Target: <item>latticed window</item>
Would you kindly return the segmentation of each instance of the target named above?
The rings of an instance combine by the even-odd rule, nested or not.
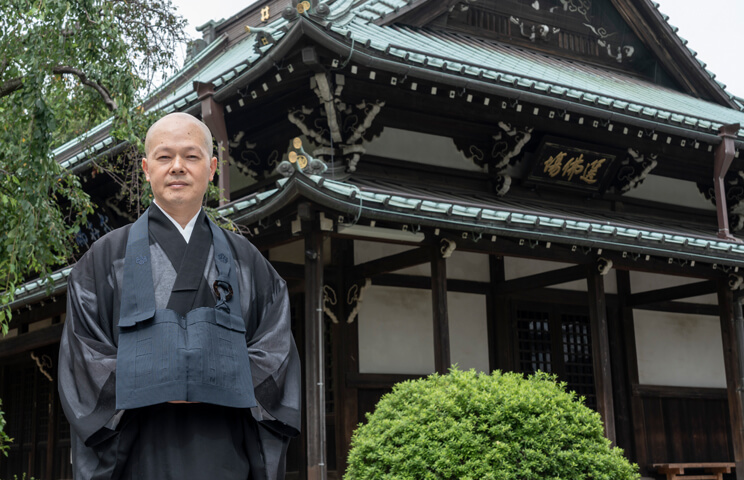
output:
[[[585,398],[585,404],[591,408],[596,409],[596,397],[594,381],[590,325],[588,313],[578,308],[558,305],[550,307],[532,303],[528,305],[521,304],[516,306],[515,311],[517,346],[517,365],[520,371],[527,373],[542,371],[556,374],[560,380],[566,382],[569,388]]]

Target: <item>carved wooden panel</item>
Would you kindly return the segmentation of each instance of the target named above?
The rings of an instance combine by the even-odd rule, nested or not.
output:
[[[539,50],[549,50],[629,70],[648,69],[649,53],[609,1],[601,0],[463,0],[453,6],[445,22],[448,27],[468,31],[474,34],[525,45],[532,45]]]

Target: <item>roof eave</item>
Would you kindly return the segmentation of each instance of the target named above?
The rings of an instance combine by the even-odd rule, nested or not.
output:
[[[339,184],[325,179],[315,179],[296,173],[287,180],[283,180],[274,193],[266,195],[265,199],[251,203],[251,207],[232,213],[231,218],[238,223],[245,225],[253,225],[301,198],[306,199],[320,206],[347,215],[372,220],[408,224],[414,223],[423,227],[476,231],[488,235],[496,235],[584,247],[599,248],[634,254],[726,265],[741,266],[742,257],[732,249],[741,248],[735,243],[719,241],[708,241],[709,246],[705,248],[667,241],[645,240],[646,236],[674,237],[675,235],[650,232],[633,236],[623,232],[603,237],[590,231],[573,233],[571,228],[541,227],[539,223],[532,225],[518,220],[502,222],[487,222],[483,219],[459,217],[451,214],[433,214],[425,215],[419,211],[404,211],[384,206],[375,206],[369,202],[347,198],[324,187],[325,183]],[[628,228],[618,227],[620,231]]]
[[[228,99],[235,90],[251,83],[275,67],[276,62],[287,54],[302,38],[306,37],[342,57],[363,66],[402,75],[414,76],[421,79],[452,86],[490,95],[500,96],[583,115],[591,116],[672,135],[684,137],[717,146],[721,140],[717,134],[703,132],[624,113],[575,102],[563,98],[545,95],[530,91],[484,81],[426,68],[380,57],[364,51],[358,47],[354,48],[340,39],[337,35],[303,17],[299,17],[284,36],[254,65],[231,83],[229,89],[224,88],[216,93],[215,100],[222,102]],[[736,149],[744,149],[744,141],[736,140]]]

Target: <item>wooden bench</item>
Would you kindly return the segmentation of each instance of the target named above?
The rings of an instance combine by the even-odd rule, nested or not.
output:
[[[730,473],[736,464],[732,462],[722,462],[720,463],[665,463],[653,464],[653,467],[658,473],[666,475],[667,480],[723,480],[723,473]],[[685,474],[685,469],[702,470],[705,474]]]

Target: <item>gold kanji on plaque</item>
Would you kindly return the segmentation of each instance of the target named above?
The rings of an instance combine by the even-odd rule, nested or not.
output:
[[[270,15],[270,5],[269,7],[268,5],[263,8],[260,11],[261,18],[261,22],[265,22],[269,19]]]
[[[620,150],[607,148],[603,146],[567,140],[556,137],[549,137],[543,140],[536,153],[537,160],[533,164],[528,180],[558,185],[582,188],[586,190],[602,192],[606,188],[617,168],[616,162],[618,157],[624,153]]]

